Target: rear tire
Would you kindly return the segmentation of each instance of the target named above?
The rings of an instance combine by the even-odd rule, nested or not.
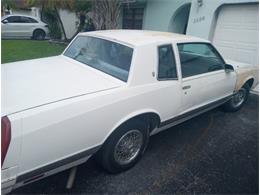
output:
[[[118,173],[129,169],[135,165],[141,157],[145,150],[148,143],[149,137],[149,133],[147,133],[147,126],[145,123],[138,121],[132,121],[123,124],[114,132],[112,134],[106,141],[103,145],[100,151],[96,154],[96,159],[101,166],[107,171],[111,173]]]
[[[241,109],[244,104],[248,98],[249,93],[250,89],[250,88],[247,82],[246,84],[244,84],[239,91],[234,94],[230,100],[223,105],[223,107],[224,111],[229,112],[235,112]]]
[[[46,34],[43,30],[39,29],[38,29],[34,31],[33,34],[33,39],[36,40],[44,40],[46,35]]]

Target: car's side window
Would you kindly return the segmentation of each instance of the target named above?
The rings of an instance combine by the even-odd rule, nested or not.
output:
[[[30,18],[28,17],[29,22],[32,23],[38,23],[38,21],[32,18]]]
[[[177,72],[175,59],[172,46],[173,45],[169,44],[167,45],[159,46],[158,49],[158,56],[159,60],[158,71],[158,79],[160,80],[164,80],[177,79]]]
[[[216,71],[224,69],[224,61],[220,55],[213,46],[209,43],[180,43],[182,44],[178,44],[178,48],[180,57],[181,64],[182,76],[183,78],[187,77],[206,73],[214,71]]]
[[[37,21],[32,18],[21,16],[20,21],[21,19],[21,23],[39,23]]]
[[[7,23],[21,23],[20,17],[18,16],[11,16],[5,19],[9,22]]]
[[[20,17],[21,24],[22,23],[30,23],[27,17],[22,17],[24,16]]]

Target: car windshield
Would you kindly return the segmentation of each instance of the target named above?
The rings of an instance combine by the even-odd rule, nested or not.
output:
[[[103,72],[119,79],[123,81],[127,82],[130,67],[133,53],[133,49],[127,46],[111,41],[106,40],[99,38],[87,36],[78,36],[72,43],[69,47],[65,52],[64,55],[85,64],[86,65],[99,70]]]

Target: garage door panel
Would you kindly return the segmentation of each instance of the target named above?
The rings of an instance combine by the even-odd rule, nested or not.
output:
[[[243,49],[237,49],[237,52],[234,54],[237,55],[236,58],[237,61],[246,62],[250,63],[251,64],[253,63],[254,55],[254,51],[251,51]]]
[[[218,33],[219,36],[215,38],[215,42],[217,40],[220,42],[224,41],[227,42],[227,41],[229,42],[233,42],[233,41],[238,39],[240,37],[237,37],[236,32],[237,34],[237,29],[223,29],[219,32]]]
[[[254,47],[258,45],[257,43],[258,39],[258,33],[259,32],[246,30],[242,31],[232,30],[234,29],[230,30],[224,30],[220,32],[219,33],[220,38],[216,38],[215,37],[214,42],[216,45],[223,42],[224,43],[234,44],[236,45],[245,44],[250,45]],[[240,33],[246,34],[248,36],[241,36]],[[237,43],[239,44],[236,44]]]
[[[257,46],[256,45],[244,44],[241,43],[235,44],[232,45],[230,42],[221,42],[216,45],[216,47],[222,48],[221,49],[220,53],[225,56],[229,56],[226,58],[231,59],[232,59],[236,61],[246,62],[250,64],[254,64],[254,62],[258,61],[258,58],[256,54],[255,56],[255,51],[257,50]]]
[[[221,48],[220,47],[222,48],[220,52],[221,55],[224,56],[229,56],[229,59],[234,59],[235,57],[234,50],[233,52],[233,47],[227,47],[229,46],[224,47],[226,46],[216,45],[217,48]]]
[[[235,44],[234,45],[234,46],[237,50],[242,49],[250,51],[256,51],[254,50],[258,49],[258,44],[254,43],[252,43],[244,41],[245,42],[241,41],[239,41]]]
[[[214,32],[213,42],[225,58],[243,62],[255,65],[258,65],[258,53],[259,49],[258,44],[258,35],[259,29],[258,20],[258,4],[242,4],[238,5],[226,5],[220,8],[216,24],[215,33]]]

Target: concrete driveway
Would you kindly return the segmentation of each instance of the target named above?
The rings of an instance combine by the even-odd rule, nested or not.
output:
[[[105,172],[95,164],[95,160],[91,159],[85,164],[81,165],[78,169],[77,175],[74,186],[71,190],[66,190],[65,188],[68,171],[63,172],[40,181],[36,182],[12,192],[13,194],[44,193],[48,194],[73,193],[138,193],[142,194],[155,193],[215,193],[219,194],[236,193],[258,193],[258,165],[259,159],[258,154],[259,126],[258,96],[254,95],[250,95],[248,102],[241,110],[235,113],[224,113],[219,108],[201,115],[173,128],[151,137],[149,146],[146,153],[141,160],[135,167],[128,171],[117,175],[112,175]]]

